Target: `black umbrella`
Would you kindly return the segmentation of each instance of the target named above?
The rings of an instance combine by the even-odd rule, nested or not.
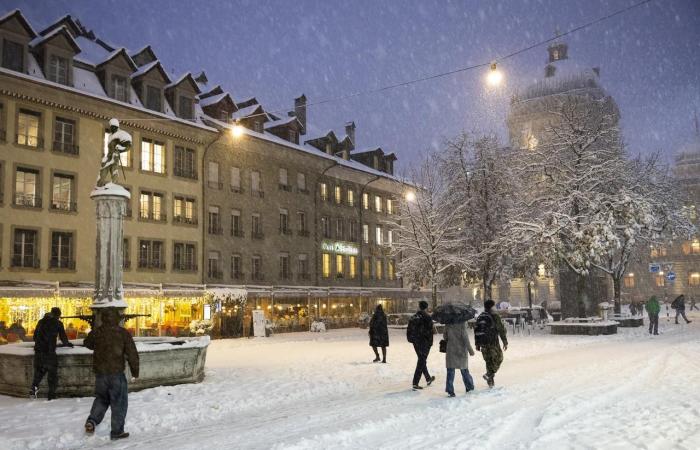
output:
[[[462,323],[468,321],[476,316],[476,311],[471,306],[459,303],[461,304],[447,304],[438,306],[435,310],[432,315],[433,320],[443,324],[447,324]]]

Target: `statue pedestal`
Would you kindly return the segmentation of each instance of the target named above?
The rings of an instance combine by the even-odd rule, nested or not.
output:
[[[101,316],[109,310],[122,314],[127,306],[123,293],[122,277],[123,271],[123,218],[126,214],[127,203],[130,198],[130,193],[120,185],[108,183],[104,186],[95,188],[90,196],[96,203],[97,234],[96,245],[95,274],[95,289],[92,307],[94,315],[93,327],[101,326]]]

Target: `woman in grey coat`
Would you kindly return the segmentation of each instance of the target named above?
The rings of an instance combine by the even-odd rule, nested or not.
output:
[[[445,325],[444,338],[447,342],[446,357],[447,376],[446,383],[446,391],[451,398],[455,396],[453,383],[455,375],[455,369],[460,369],[461,375],[467,392],[474,390],[474,384],[473,379],[468,370],[467,359],[467,353],[472,356],[475,354],[474,350],[471,345],[468,334],[468,330],[466,322],[461,323],[451,324]]]

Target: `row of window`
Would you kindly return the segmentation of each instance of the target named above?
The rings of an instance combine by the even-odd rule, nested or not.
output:
[[[656,287],[664,287],[668,284],[673,285],[673,282],[668,282],[663,271],[656,274],[650,274]],[[629,273],[623,277],[623,286],[626,288],[633,288],[637,287],[638,281],[634,273]],[[700,272],[691,272],[687,274],[687,286],[700,286]]]
[[[321,229],[322,237],[326,239],[346,240],[352,242],[358,242],[358,222],[354,220],[347,220],[343,218],[337,218],[333,219],[325,216],[321,218]],[[362,242],[366,244],[373,243],[377,245],[392,245],[394,241],[394,231],[382,225],[376,225],[373,227],[365,222],[362,226]]]
[[[34,229],[15,228],[13,232],[12,251],[10,266],[14,268],[20,268],[37,269],[41,268],[39,238],[39,231]],[[68,231],[52,231],[49,265],[49,269],[75,270],[75,233]],[[138,239],[137,268],[146,269],[165,270],[164,241],[160,240]],[[172,264],[171,269],[175,271],[197,272],[197,261],[195,244],[189,243],[173,242]],[[130,238],[124,238],[123,245],[123,269],[131,269],[131,263]]]
[[[341,279],[345,278],[352,279],[356,279],[358,275],[357,256],[325,253],[322,253],[322,269],[321,273],[323,278],[334,278]],[[385,261],[383,258],[364,257],[362,261],[362,274],[364,279],[387,280],[392,281],[396,279],[394,259],[389,259]]]
[[[19,145],[40,149],[45,147],[42,130],[42,113],[24,108],[20,108],[17,113],[16,118],[16,133],[14,142]],[[76,121],[72,119],[55,115],[53,122],[53,140],[49,147],[55,152],[73,155],[77,155],[79,152],[76,135],[77,129]],[[0,118],[4,117],[3,112],[3,105],[0,103]]]
[[[690,241],[684,241],[681,245],[681,253],[684,255],[693,255],[700,254],[700,239],[694,239]],[[650,257],[654,258],[659,257],[664,257],[668,256],[669,252],[667,247],[663,246],[657,247],[651,247],[650,252]]]
[[[362,208],[368,210],[371,208],[376,212],[380,213],[385,212],[388,214],[395,214],[395,204],[393,199],[389,198],[384,198],[376,193],[371,197],[369,193],[362,193]],[[333,194],[332,199],[334,204],[339,205],[345,204],[350,207],[354,207],[356,200],[356,193],[354,189],[350,188],[344,188],[338,184],[333,187]],[[330,202],[331,198],[328,183],[322,182],[320,185],[320,196],[322,201]],[[370,197],[375,201],[370,205]]]
[[[17,206],[32,208],[42,208],[44,204],[41,193],[42,192],[40,170],[22,166],[17,166],[14,175],[14,193],[12,203]],[[54,211],[77,212],[77,205],[75,197],[75,177],[71,174],[59,172],[53,172],[51,175],[49,209]],[[0,186],[2,186],[3,180],[3,168],[0,164]],[[2,193],[0,190],[0,204],[2,204]]]
[[[357,257],[336,254],[322,253],[322,269],[321,274],[323,278],[340,278],[356,279],[358,275]],[[250,259],[249,272],[245,274],[243,266],[243,257],[239,254],[232,254],[229,267],[231,279],[241,281],[245,280],[256,281],[264,281],[269,278],[271,274],[266,274],[263,269],[263,258],[259,255],[253,255]],[[295,276],[298,281],[311,280],[309,269],[309,259],[307,254],[298,254],[296,260],[296,269],[292,269],[292,260],[289,253],[283,252],[278,255],[278,278],[282,280],[292,280]],[[389,280],[395,280],[395,263],[393,259],[385,260],[381,258],[364,257],[362,268],[364,279]],[[207,278],[218,280],[223,279],[224,263],[221,253],[217,251],[209,251],[207,265]]]
[[[218,162],[210,161],[207,166],[207,186],[213,189],[223,189],[223,175],[220,171],[220,166]],[[250,170],[250,188],[251,194],[263,197],[264,195],[263,183],[260,171],[254,170]],[[244,191],[241,180],[241,169],[238,167],[230,167],[229,183],[231,192],[238,193],[243,193]],[[279,172],[278,189],[289,192],[292,192],[292,186],[289,182],[287,169],[280,168]],[[297,192],[301,193],[308,194],[306,177],[305,173],[297,172],[296,184]]]

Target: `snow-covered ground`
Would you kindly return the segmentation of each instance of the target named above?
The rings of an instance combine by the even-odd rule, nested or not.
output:
[[[428,366],[438,379],[433,386],[417,393],[409,390],[416,358],[402,330],[392,330],[387,364],[373,364],[365,330],[351,329],[318,334],[302,333],[275,336],[267,339],[214,341],[209,348],[206,380],[201,384],[157,388],[131,394],[126,428],[132,435],[126,441],[111,443],[108,438],[109,414],[94,436],[84,437],[82,426],[90,408],[92,398],[33,401],[0,396],[0,448],[9,449],[87,448],[96,447],[165,449],[246,448],[299,449],[354,448],[482,448],[504,449],[513,448],[595,448],[700,449],[700,314],[693,314],[695,323],[679,326],[661,319],[662,336],[649,337],[643,329],[621,329],[619,335],[598,337],[554,336],[543,334],[513,336],[494,390],[488,390],[481,378],[485,368],[479,354],[469,362],[478,390],[465,395],[460,380],[456,380],[457,398],[447,398],[444,392],[444,356],[434,347]]]

